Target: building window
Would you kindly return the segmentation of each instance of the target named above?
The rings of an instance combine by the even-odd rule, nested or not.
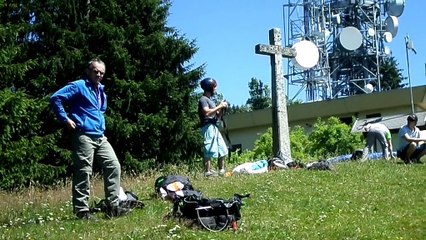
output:
[[[366,116],[367,120],[369,118],[374,118],[381,117],[381,114],[379,113],[374,113],[372,114],[367,114]]]
[[[352,117],[340,117],[339,120],[343,123],[348,124],[346,125],[350,125],[354,122],[352,122]]]
[[[238,155],[241,154],[242,150],[242,144],[233,144],[230,148],[230,152],[237,152]]]

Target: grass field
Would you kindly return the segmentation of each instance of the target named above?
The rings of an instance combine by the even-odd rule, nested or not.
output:
[[[108,220],[100,214],[96,215],[99,221],[88,221],[76,220],[72,213],[70,186],[63,186],[43,191],[31,188],[13,194],[0,192],[0,239],[246,239],[419,239],[426,239],[426,164],[403,165],[395,161],[380,161],[360,162],[351,162],[336,164],[333,171],[284,170],[258,175],[233,176],[221,178],[203,178],[201,174],[178,172],[189,177],[194,187],[203,192],[204,196],[229,199],[235,193],[251,193],[251,198],[245,199],[241,218],[237,231],[228,230],[216,233],[199,228],[189,227],[177,221],[165,217],[170,210],[171,204],[154,197],[154,180],[163,173],[154,173],[132,178],[124,178],[123,187],[137,194],[147,206],[143,209],[138,209],[124,217]],[[94,196],[103,197],[101,180],[97,179],[94,183]]]

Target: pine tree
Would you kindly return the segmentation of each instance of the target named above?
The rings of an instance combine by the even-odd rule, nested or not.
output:
[[[103,81],[108,96],[107,125],[107,135],[125,169],[135,172],[141,171],[151,164],[178,163],[189,160],[200,153],[200,139],[197,127],[196,100],[193,94],[205,66],[194,67],[185,65],[198,50],[194,41],[185,39],[176,29],[166,25],[170,2],[158,0],[130,0],[126,1],[110,0],[56,0],[40,1],[24,0],[20,1],[0,1],[1,22],[0,27],[0,87],[6,95],[8,92],[20,93],[20,97],[39,107],[23,114],[27,122],[37,115],[37,128],[23,132],[19,139],[45,139],[41,143],[49,143],[44,151],[35,153],[35,162],[49,166],[60,166],[61,170],[56,174],[63,174],[70,162],[69,145],[61,127],[53,116],[47,104],[49,95],[69,82],[79,78],[90,59],[97,57],[106,62],[106,74]],[[16,128],[16,123],[4,116],[1,121],[2,127]],[[0,143],[1,150],[7,150],[6,141],[16,141],[11,138]],[[4,99],[0,99],[0,107],[5,105]],[[30,177],[30,181],[39,181]]]
[[[395,58],[394,57],[384,58],[380,67],[381,79],[381,88],[384,90],[389,90],[393,89],[402,88],[401,83],[404,79],[403,75],[402,74],[402,70],[398,68],[398,64]]]
[[[264,85],[262,81],[255,78],[252,78],[248,85],[249,87],[249,91],[250,97],[247,101],[247,104],[251,106],[251,110],[255,110],[264,109],[270,107],[271,107],[272,101],[270,95],[270,91],[268,86]]]

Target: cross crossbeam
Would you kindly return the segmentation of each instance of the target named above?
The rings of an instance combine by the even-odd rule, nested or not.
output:
[[[255,47],[255,52],[256,54],[267,55],[280,55],[285,58],[294,58],[296,55],[295,49],[283,47],[278,45],[273,45],[257,44]]]

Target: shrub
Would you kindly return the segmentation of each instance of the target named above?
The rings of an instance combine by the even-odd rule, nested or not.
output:
[[[254,154],[254,157],[261,158],[266,158],[270,157],[274,155],[272,147],[273,146],[272,137],[272,128],[268,128],[266,132],[260,136],[258,140],[255,141],[253,150]]]
[[[297,125],[290,129],[290,136],[291,154],[293,159],[301,160],[304,159],[309,159],[308,154],[310,147],[311,143],[308,136],[305,132],[304,128],[298,125]]]
[[[351,153],[357,148],[361,146],[363,141],[360,134],[351,134],[351,127],[343,123],[336,117],[331,117],[324,121],[318,119],[314,126],[313,131],[310,133],[309,138],[311,141],[311,146],[309,150],[309,154],[313,156],[320,158],[326,158],[332,156],[341,155]]]
[[[299,126],[294,126],[290,132],[290,141],[292,158],[302,161],[305,161],[309,159],[325,159],[331,156],[341,155],[351,153],[356,149],[362,147],[363,139],[360,134],[351,134],[351,127],[343,123],[337,117],[331,117],[325,121],[318,119],[314,125],[312,133],[305,133],[303,127]],[[269,157],[273,155],[272,148],[272,128],[268,128],[268,130],[255,141],[253,152],[254,152],[254,157],[261,158]]]

